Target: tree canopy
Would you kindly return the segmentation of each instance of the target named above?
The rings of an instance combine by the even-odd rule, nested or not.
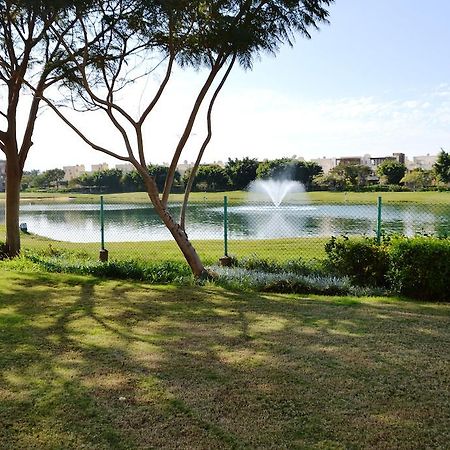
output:
[[[405,165],[397,161],[391,160],[386,160],[377,167],[377,173],[383,181],[383,177],[387,184],[391,184],[395,185],[399,184],[401,180],[404,176],[407,169]]]
[[[441,151],[438,156],[437,160],[433,167],[436,174],[441,181],[445,183],[450,183],[450,154],[441,149]]]

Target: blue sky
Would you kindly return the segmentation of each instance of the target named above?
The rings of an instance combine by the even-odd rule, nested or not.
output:
[[[214,136],[204,158],[207,162],[235,157],[249,156],[261,159],[295,155],[309,158],[365,154],[383,155],[401,151],[411,156],[438,152],[441,147],[450,149],[450,28],[447,23],[450,16],[450,0],[337,0],[330,10],[330,24],[322,26],[319,32],[313,31],[311,41],[299,37],[293,48],[284,47],[277,57],[263,55],[261,61],[255,61],[253,71],[234,70],[218,101],[214,116]],[[71,132],[58,123],[50,112],[45,112],[40,119],[27,167],[41,169],[79,163],[89,164],[104,161],[111,163],[115,161],[85,147]],[[171,86],[171,94],[158,112],[159,116],[149,126],[149,160],[160,163],[168,161],[194,92],[204,74],[179,71]],[[196,127],[193,141],[180,160],[192,160],[205,132],[204,120],[200,120]],[[88,120],[85,116],[82,121],[88,132],[109,136],[106,125],[97,117]],[[59,131],[50,141],[48,127]],[[117,142],[103,137],[106,146]],[[64,141],[64,152],[59,143]]]

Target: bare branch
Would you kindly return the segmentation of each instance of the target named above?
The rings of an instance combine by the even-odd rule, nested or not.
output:
[[[132,162],[132,158],[120,155],[116,153],[106,149],[103,147],[96,144],[86,137],[84,133],[83,133],[64,115],[61,112],[49,99],[42,95],[41,98],[58,116],[63,122],[67,125],[87,144],[96,150],[123,161]]]
[[[175,172],[181,153],[185,146],[189,138],[196,118],[201,105],[215,78],[226,60],[219,56],[211,70],[209,75],[197,97],[183,133],[179,141],[173,156],[166,179],[162,198],[162,202],[165,208],[166,207],[174,179]]]
[[[227,79],[231,71],[236,59],[236,54],[233,54],[231,61],[225,73],[211,98],[207,113],[207,136],[203,142],[194,165],[191,171],[187,185],[186,185],[183,202],[180,214],[180,225],[184,231],[185,228],[185,219],[188,200],[197,172],[205,150],[209,143],[212,137],[212,123],[211,119],[213,107],[216,99]]]

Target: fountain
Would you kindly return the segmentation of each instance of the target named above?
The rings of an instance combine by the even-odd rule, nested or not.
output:
[[[266,180],[256,180],[249,185],[249,199],[252,206],[243,207],[247,210],[248,216],[248,223],[249,229],[252,229],[257,238],[282,238],[296,235],[296,232],[299,210],[304,208],[304,206],[289,204],[293,194],[301,194],[305,192],[303,184],[297,181],[286,179],[270,179]],[[295,199],[296,204],[299,200],[299,196],[297,195]]]
[[[278,208],[288,194],[305,192],[303,184],[297,181],[285,179],[269,179],[267,180],[256,180],[251,183],[249,189],[250,196],[256,200],[261,198],[261,193],[265,197],[270,199],[274,206]]]

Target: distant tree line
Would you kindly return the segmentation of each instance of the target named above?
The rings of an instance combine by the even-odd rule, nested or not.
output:
[[[374,174],[369,166],[358,164],[340,164],[325,174],[317,163],[287,158],[259,161],[255,158],[229,159],[224,167],[216,164],[200,164],[193,187],[193,191],[221,191],[246,189],[254,179],[288,179],[301,182],[307,190],[329,190],[336,191],[372,189],[376,190],[391,189],[421,190],[431,188],[446,188],[450,182],[450,155],[442,149],[438,156],[437,161],[432,170],[415,169],[408,172],[406,166],[394,160],[387,160],[378,166]],[[25,172],[23,179],[23,189],[59,189],[63,187],[70,190],[99,193],[126,192],[145,191],[145,186],[141,177],[137,171],[123,172],[117,168],[84,174],[68,183],[63,181],[64,171],[60,169],[52,169],[41,173],[37,171]],[[160,165],[148,165],[149,173],[153,175],[159,190],[163,189],[168,167]],[[176,171],[175,176],[174,191],[181,190],[191,175],[189,168],[182,176]]]

